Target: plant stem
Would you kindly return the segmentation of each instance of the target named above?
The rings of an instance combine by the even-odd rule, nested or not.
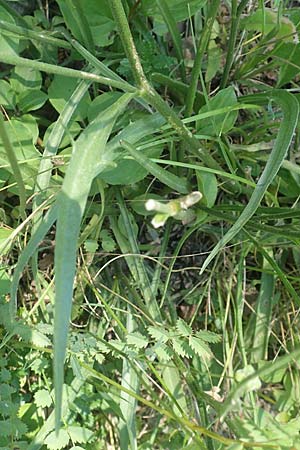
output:
[[[247,0],[242,0],[238,7],[237,4],[237,0],[232,0],[232,9],[231,13],[232,17],[228,48],[226,61],[220,85],[220,89],[224,89],[226,86],[228,81],[229,75],[230,70],[233,62],[234,57],[235,45],[239,24],[241,14],[248,2]]]
[[[150,104],[166,119],[171,126],[186,143],[191,148],[192,152],[198,156],[208,167],[220,169],[220,167],[213,157],[200,148],[200,145],[198,141],[187,127],[182,122],[174,111],[170,107],[160,96],[150,84],[145,76],[132,36],[121,0],[111,0],[110,6],[115,20],[122,44],[132,70],[135,81],[140,91],[140,96],[146,100]]]
[[[135,81],[136,85],[141,89],[148,87],[148,83],[143,70],[136,48],[133,39],[131,32],[124,9],[121,0],[111,0],[110,5],[117,27],[123,47],[131,68]]]
[[[101,84],[117,88],[122,90],[126,92],[136,92],[136,88],[132,87],[128,83],[115,80],[84,71],[68,68],[57,66],[50,64],[17,56],[18,55],[1,54],[0,61],[7,64],[16,65],[23,67],[27,67],[38,70],[48,73],[56,74],[68,77],[89,80],[93,82],[97,82]]]
[[[19,36],[46,44],[46,43],[55,46],[64,48],[71,49],[71,44],[63,40],[52,36],[49,32],[45,32],[41,31],[39,32],[31,30],[25,27],[21,27],[3,20],[0,21],[1,32],[4,34],[9,33],[13,33]]]
[[[185,117],[191,116],[193,109],[194,102],[196,95],[197,91],[197,87],[199,76],[201,69],[203,57],[208,44],[211,33],[212,27],[216,17],[220,4],[220,0],[213,0],[211,4],[210,9],[208,14],[208,18],[206,22],[199,41],[196,57],[195,58],[191,76],[191,80],[186,100],[186,104]]]

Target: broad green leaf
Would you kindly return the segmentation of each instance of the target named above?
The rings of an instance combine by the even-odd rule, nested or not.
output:
[[[171,14],[175,22],[180,22],[191,17],[196,12],[206,4],[206,0],[191,0],[187,2],[186,0],[165,0],[168,6]],[[168,29],[164,22],[164,19],[155,1],[149,0],[142,0],[141,7],[144,14],[151,16],[155,19],[155,32],[161,35],[165,34],[168,30]]]
[[[202,193],[203,197],[201,201],[202,205],[203,203],[208,207],[212,207],[215,203],[217,197],[218,189],[218,185],[216,177],[214,174],[210,173],[203,172],[197,171],[196,174],[198,186],[198,190]]]
[[[13,33],[9,34],[5,33],[2,34],[0,29],[0,43],[1,53],[4,54],[8,54],[13,56],[18,54],[20,50],[20,40]],[[9,23],[14,24],[15,24],[15,20],[14,19],[3,6],[0,5],[0,19]]]
[[[8,82],[2,79],[0,81],[0,105],[1,105],[5,108],[10,109],[14,109],[15,107],[16,100],[16,96],[14,91],[11,86]]]
[[[56,428],[59,427],[62,402],[62,390],[64,375],[64,363],[66,351],[68,330],[71,313],[73,286],[75,274],[77,245],[81,221],[83,215],[93,179],[97,173],[107,165],[106,159],[105,146],[117,116],[121,113],[132,98],[133,94],[124,94],[114,105],[96,119],[85,129],[77,140],[68,169],[66,173],[61,191],[58,198],[58,215],[56,235],[55,264],[55,280],[56,284],[54,332],[54,372],[56,419]]]
[[[285,42],[281,42],[281,44],[274,49],[270,56],[273,56],[276,62],[280,67],[279,77],[277,83],[278,88],[288,83],[300,73],[300,43]]]
[[[56,110],[61,113],[68,102],[70,97],[74,92],[76,88],[79,84],[76,79],[72,79],[59,75],[55,75],[51,84],[48,90],[49,101]],[[76,111],[74,116],[75,120],[77,119],[82,120],[86,118],[89,106],[90,106],[90,97],[87,91],[76,106]]]
[[[16,65],[11,74],[10,79],[10,84],[12,88],[17,94],[21,94],[26,92],[29,90],[40,90],[42,83],[42,77],[40,72],[35,69],[26,67],[17,66]]]
[[[118,133],[109,143],[107,149],[110,152],[115,154],[114,162],[115,168],[105,170],[101,175],[101,178],[108,183],[114,185],[124,185],[136,183],[144,178],[150,172],[133,159],[124,159],[125,155],[123,150],[120,145],[120,140],[125,140],[132,144],[142,141],[143,139],[157,131],[166,121],[158,114],[153,114],[130,124]],[[162,146],[152,147],[145,150],[145,154],[149,157],[155,157],[151,155],[162,153]]]
[[[281,123],[273,149],[261,176],[258,181],[253,193],[247,205],[240,216],[235,223],[222,239],[218,243],[203,264],[201,274],[212,260],[228,242],[240,232],[244,226],[253,215],[258,207],[269,186],[278,172],[289,148],[298,119],[299,107],[298,103],[293,95],[285,91],[273,90],[271,93],[259,94],[248,97],[250,102],[264,103],[271,99],[279,104],[283,112],[283,119]]]
[[[48,96],[43,92],[39,90],[31,90],[33,91],[29,91],[21,93],[17,98],[17,103],[20,110],[24,113],[36,110],[40,108],[44,105],[48,98]]]
[[[216,114],[215,116],[197,121],[197,133],[214,136],[219,136],[223,133],[225,133],[231,130],[237,118],[237,111],[230,111],[232,112],[221,114]],[[237,105],[237,100],[234,89],[231,85],[229,87],[218,92],[213,98],[209,100],[209,103],[204,106],[200,109],[199,114],[209,112],[213,114],[214,110],[218,110],[227,107],[231,107]]]
[[[113,32],[115,29],[115,25],[110,12],[109,3],[105,1],[87,0],[76,2],[72,0],[58,0],[58,3],[62,12],[66,23],[75,38],[85,45],[86,48],[92,51],[94,46],[107,46],[113,42]]]
[[[112,92],[108,92],[98,96],[93,100],[89,106],[88,111],[88,118],[89,122],[93,121],[95,119],[103,112],[108,108],[113,105],[113,103],[119,99],[122,95],[122,92],[113,91]]]
[[[259,8],[252,14],[246,17],[241,21],[242,25],[246,30],[250,30],[259,31],[265,34],[269,33],[274,29],[278,27],[278,30],[276,34],[276,38],[284,38],[286,42],[287,40],[293,41],[296,30],[294,25],[288,18],[284,16],[278,17],[279,12],[276,12],[268,8],[262,8],[264,9]],[[277,26],[279,21],[279,27]]]
[[[25,186],[32,189],[35,180],[40,159],[40,154],[33,144],[33,138],[31,128],[29,127],[20,120],[12,118],[10,121],[5,121],[4,125],[18,163]],[[7,156],[3,146],[2,140],[0,138],[0,164],[5,166],[6,170],[12,173],[12,169],[8,164]]]

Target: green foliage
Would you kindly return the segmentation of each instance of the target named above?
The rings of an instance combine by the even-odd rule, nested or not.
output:
[[[48,2],[0,1],[0,104],[3,117],[0,136],[0,450],[69,449],[208,449],[275,448],[285,450],[299,447],[299,318],[299,198],[300,190],[298,109],[300,13],[296,2],[239,2],[164,0],[127,1],[63,0]]]

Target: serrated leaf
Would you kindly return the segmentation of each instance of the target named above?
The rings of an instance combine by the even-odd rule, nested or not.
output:
[[[166,343],[170,338],[171,337],[169,332],[165,329],[161,327],[159,327],[149,326],[148,329],[149,334],[157,341],[159,341],[163,343]]]
[[[193,336],[190,336],[189,340],[189,344],[192,350],[198,355],[204,358],[210,359],[212,357],[212,353],[210,349],[206,343],[202,340],[197,337]]]
[[[179,356],[184,357],[190,357],[191,355],[186,346],[185,346],[183,341],[182,341],[178,338],[172,338],[171,342],[174,350]]]
[[[126,338],[128,344],[133,345],[137,348],[139,349],[141,348],[145,348],[148,344],[148,339],[139,332],[131,332],[133,333],[129,333]]]
[[[38,390],[34,395],[35,401],[35,403],[37,407],[41,407],[43,408],[51,406],[53,402],[49,392],[45,389],[40,389],[42,390]]]
[[[92,239],[87,239],[84,243],[85,252],[94,254],[97,250],[98,249],[98,245],[97,241],[96,241]]]
[[[52,345],[51,341],[46,335],[35,329],[34,328],[31,332],[31,336],[30,341],[35,345],[39,347],[47,347]]]
[[[101,245],[104,251],[109,252],[111,252],[115,250],[116,248],[116,244],[114,240],[111,236],[108,230],[104,229],[100,232]]]
[[[68,434],[66,430],[62,429],[60,429],[58,435],[57,435],[55,431],[53,431],[49,434],[45,440],[45,444],[46,444],[48,449],[51,450],[59,450],[67,446],[69,442],[70,439]]]
[[[126,348],[126,343],[121,341],[112,339],[112,340],[109,341],[110,346],[112,346],[115,351],[116,349],[116,354],[119,354],[120,352],[124,352]]]
[[[155,348],[155,352],[158,358],[161,362],[166,362],[170,361],[172,357],[172,353],[170,349],[170,348],[163,344],[161,345],[160,345]]]
[[[176,323],[176,328],[178,332],[179,332],[181,336],[188,336],[192,334],[192,329],[183,319],[179,318]]]
[[[195,336],[204,341],[210,343],[217,343],[221,341],[221,336],[209,331],[203,330],[201,330],[197,332],[196,331]]]
[[[68,428],[68,432],[72,440],[72,442],[77,443],[86,443],[90,440],[93,435],[92,431],[85,427],[75,426],[69,426]]]

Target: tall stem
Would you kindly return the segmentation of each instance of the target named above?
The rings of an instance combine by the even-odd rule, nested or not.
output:
[[[195,155],[196,154],[208,167],[220,169],[220,167],[213,157],[202,150],[198,141],[178,117],[172,109],[160,96],[150,84],[145,75],[136,49],[126,16],[121,0],[111,0],[110,5],[115,20],[122,44],[132,70],[135,81],[140,91],[140,95],[160,113],[168,122],[171,126],[186,143]]]
[[[110,5],[117,27],[124,50],[128,60],[135,80],[136,85],[140,88],[147,88],[148,83],[146,78],[138,55],[131,32],[124,9],[121,0],[111,0]]]
[[[237,0],[232,0],[231,22],[231,26],[229,40],[227,55],[226,61],[220,86],[220,90],[226,87],[228,81],[230,70],[232,66],[234,56],[235,44],[237,36],[240,18],[242,12],[248,2],[247,0],[242,0],[238,7],[237,5]]]
[[[191,76],[191,80],[186,100],[186,105],[185,116],[188,117],[192,115],[194,102],[196,95],[199,76],[201,69],[203,57],[208,44],[211,33],[212,27],[216,17],[220,4],[220,0],[212,0],[211,4],[207,19],[199,41],[196,57],[195,58]]]

